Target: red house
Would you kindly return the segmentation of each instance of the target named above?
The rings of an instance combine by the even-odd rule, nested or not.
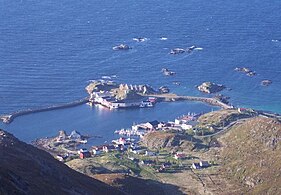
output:
[[[82,159],[91,157],[91,155],[89,151],[85,152],[80,152],[79,156],[81,160]]]

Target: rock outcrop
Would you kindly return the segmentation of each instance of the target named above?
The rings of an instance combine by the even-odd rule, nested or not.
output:
[[[261,81],[261,85],[264,86],[268,86],[273,83],[272,82],[271,80],[266,80],[268,79]]]
[[[216,84],[211,82],[205,82],[203,83],[197,87],[198,89],[199,90],[205,93],[216,93],[221,91],[226,88],[225,87],[225,86],[220,84]]]

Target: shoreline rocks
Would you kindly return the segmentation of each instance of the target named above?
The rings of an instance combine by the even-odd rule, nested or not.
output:
[[[125,44],[121,44],[116,46],[115,46],[111,49],[116,50],[128,50],[132,48]]]
[[[175,72],[168,70],[170,69],[164,68],[160,71],[166,76],[172,76],[176,74]]]
[[[161,86],[159,89],[159,93],[164,94],[165,93],[169,93],[170,91],[168,87],[166,86]]]
[[[210,82],[205,82],[203,83],[197,87],[199,91],[206,93],[216,93],[221,91],[226,88],[224,85],[214,83]]]
[[[187,52],[187,53],[191,53],[193,50],[198,49],[199,50],[200,49],[201,51],[202,48],[198,48],[197,46],[193,45],[187,48],[188,49],[179,48],[175,48],[170,51],[170,54],[174,54],[173,55],[177,54],[181,54]]]
[[[256,72],[246,67],[237,67],[233,70],[240,72],[247,74],[246,75],[251,77],[256,75]]]
[[[261,85],[264,86],[268,86],[273,83],[272,82],[271,80],[266,80],[268,79],[261,81]]]

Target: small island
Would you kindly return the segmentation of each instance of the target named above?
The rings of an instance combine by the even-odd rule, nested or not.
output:
[[[246,75],[251,77],[256,75],[256,72],[246,67],[237,67],[233,70],[240,72],[247,74]]]
[[[211,82],[205,82],[203,83],[197,87],[199,91],[206,93],[212,94],[210,93],[216,93],[221,91],[226,88],[225,87],[225,86],[220,84],[216,84]]]
[[[162,75],[168,76],[172,76],[176,74],[175,72],[168,70],[170,69],[164,68],[160,71],[164,74]]]
[[[271,80],[266,80],[268,79],[261,81],[261,85],[264,86],[268,86],[273,83],[272,82]]]
[[[132,48],[125,44],[121,44],[116,46],[115,46],[111,49],[116,50],[128,50]]]

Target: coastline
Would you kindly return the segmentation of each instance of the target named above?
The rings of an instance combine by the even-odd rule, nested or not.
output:
[[[23,110],[8,114],[0,115],[0,119],[1,119],[3,123],[9,124],[9,123],[13,122],[14,119],[20,116],[36,113],[41,112],[49,111],[66,108],[73,107],[84,104],[88,102],[89,102],[89,97],[86,97],[75,101],[63,104],[47,106],[47,107],[32,109]],[[223,109],[228,109],[232,107],[220,101],[213,98],[200,97],[190,96],[179,96],[175,94],[173,94],[167,93],[169,94],[147,95],[148,96],[155,97],[159,98],[159,100],[164,102],[183,101],[195,101],[200,102],[211,105],[220,107]]]

